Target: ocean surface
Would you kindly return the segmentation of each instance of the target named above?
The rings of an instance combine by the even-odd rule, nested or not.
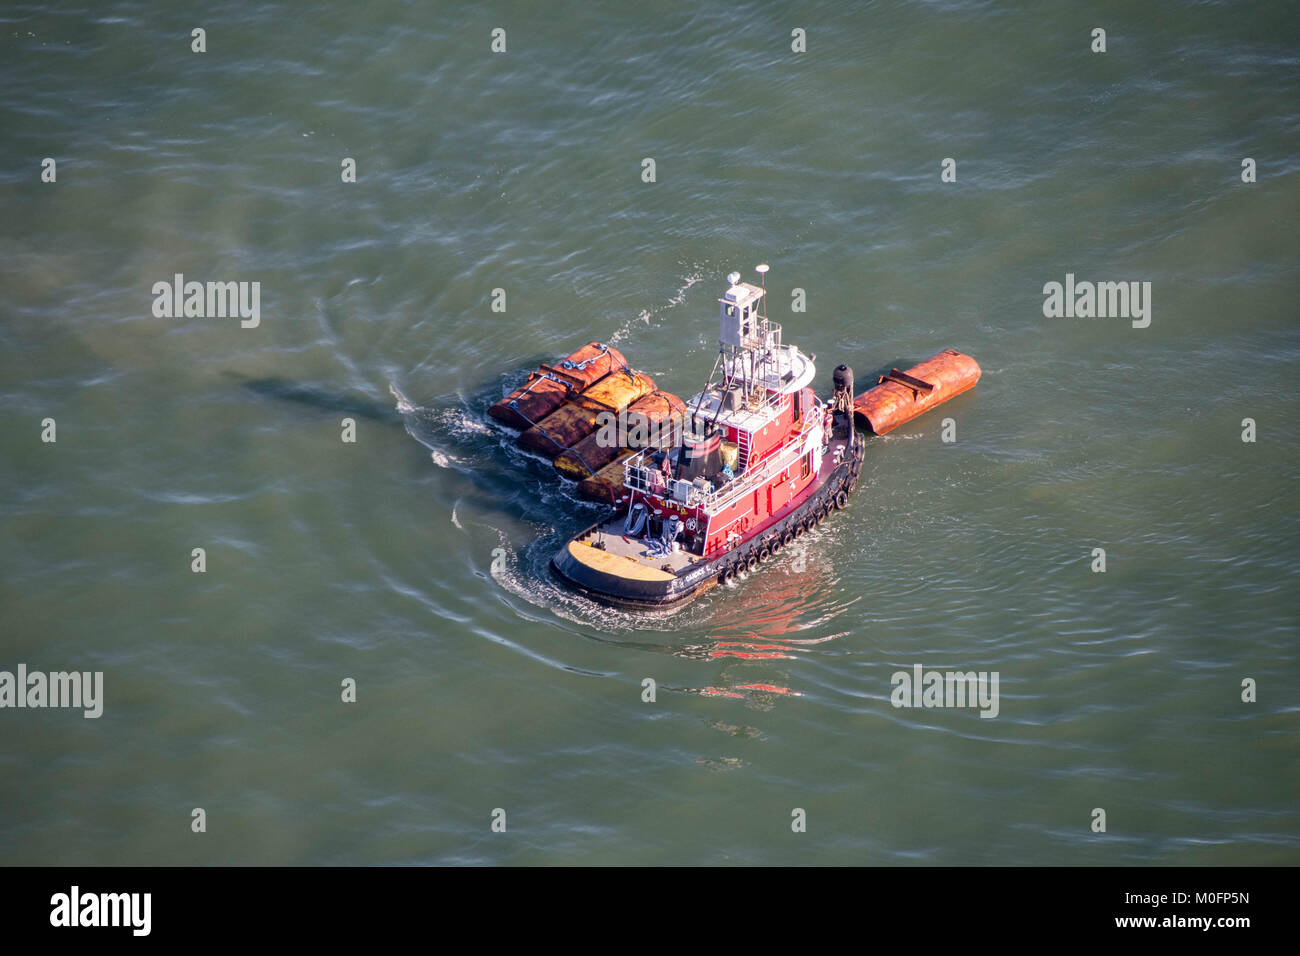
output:
[[[0,864],[518,864],[1215,865],[1300,863],[1300,426],[1296,366],[1300,356],[1300,6],[1249,2],[641,4],[234,2],[205,8],[113,1],[7,4],[0,21],[0,670],[103,672],[102,717],[71,709],[0,709]],[[821,394],[841,361],[864,383],[952,346],[982,363],[977,389],[869,444],[852,504],[761,572],[672,613],[634,614],[598,607],[557,587],[546,571],[553,550],[599,515],[484,413],[531,369],[596,339],[616,346],[667,390],[690,396],[712,368],[725,274],[768,262],[769,315],[818,363]],[[893,674],[915,668],[998,673],[999,709],[893,707]],[[1074,280],[1151,282],[1149,322],[1044,315],[1044,285]],[[156,282],[260,282],[260,319],[154,315]]]

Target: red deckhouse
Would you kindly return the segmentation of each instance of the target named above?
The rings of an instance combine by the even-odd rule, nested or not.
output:
[[[679,447],[664,453],[647,449],[627,462],[625,484],[630,493],[629,507],[642,503],[666,520],[678,516],[685,547],[694,554],[711,557],[760,532],[813,482],[821,467],[825,414],[810,385],[815,375],[814,361],[793,345],[782,344],[782,328],[764,315],[765,289],[739,280],[739,273],[730,274],[731,286],[720,300],[720,351],[707,387],[687,402],[688,416]]]

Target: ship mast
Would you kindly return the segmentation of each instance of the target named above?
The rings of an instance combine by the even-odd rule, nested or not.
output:
[[[761,287],[741,281],[740,272],[732,272],[727,276],[730,287],[720,302],[720,322],[719,353],[705,390],[699,395],[692,418],[696,415],[706,395],[714,389],[714,379],[720,365],[724,373],[717,388],[718,402],[710,423],[715,424],[724,411],[739,411],[742,407],[756,409],[765,402],[766,381],[775,368],[774,351],[781,346],[781,327],[769,321],[765,313],[765,277],[770,267],[764,263],[755,268],[761,278]]]

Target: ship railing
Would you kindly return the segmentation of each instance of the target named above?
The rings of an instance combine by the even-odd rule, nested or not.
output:
[[[806,440],[813,424],[813,414],[808,414],[799,433],[787,447],[776,455],[747,465],[745,472],[710,492],[691,494],[687,503],[700,505],[711,515],[717,513],[771,478],[773,473],[782,471],[798,462],[808,451]],[[624,469],[624,486],[631,490],[653,495],[667,500],[672,497],[672,488],[665,482],[660,469],[653,464],[653,456],[658,453],[656,449],[644,449],[627,460]]]
[[[724,357],[721,382],[709,382],[709,388],[721,389],[729,381],[746,382],[754,394],[749,404],[751,411],[771,407],[778,407],[784,397],[782,374],[783,370],[790,373],[794,371],[796,357],[801,354],[796,348],[782,346],[778,340],[754,367],[752,380],[748,375],[749,369],[744,368],[743,358],[747,350],[735,349]],[[783,363],[779,356],[788,356],[788,361]]]
[[[626,460],[624,467],[624,488],[692,507],[702,503],[706,497],[707,493],[695,487],[693,481],[678,478],[666,479],[660,468],[653,463],[652,456],[656,453],[656,449],[647,449]]]
[[[714,515],[771,479],[772,475],[796,464],[807,453],[806,442],[808,431],[806,426],[791,444],[777,455],[756,463],[739,476],[710,492],[691,492],[683,503],[702,506],[708,514]],[[647,451],[629,460],[625,468],[625,488],[667,499],[672,498],[672,488],[665,482],[659,469],[652,464],[643,464]]]
[[[658,449],[648,448],[635,453],[624,465],[624,486],[628,489],[665,497],[668,493],[660,469],[653,464],[653,456],[658,453]]]
[[[710,515],[716,514],[758,487],[768,482],[774,475],[797,463],[809,450],[804,446],[807,433],[806,427],[786,450],[777,455],[756,463],[739,476],[702,498],[701,503]]]

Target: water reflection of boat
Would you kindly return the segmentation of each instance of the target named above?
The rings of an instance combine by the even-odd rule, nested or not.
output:
[[[828,596],[837,593],[831,585],[836,575],[833,568],[822,562],[800,560],[803,555],[793,554],[788,564],[805,566],[798,572],[776,566],[763,579],[773,585],[747,602],[746,615],[734,623],[721,625],[708,641],[687,644],[674,653],[693,660],[721,662],[724,668],[715,683],[701,688],[683,688],[703,696],[761,700],[773,696],[801,696],[801,692],[774,680],[778,675],[769,671],[757,675],[752,668],[765,662],[798,660],[816,647],[836,640],[847,632],[821,633],[824,626],[855,603],[856,599],[844,602]]]

